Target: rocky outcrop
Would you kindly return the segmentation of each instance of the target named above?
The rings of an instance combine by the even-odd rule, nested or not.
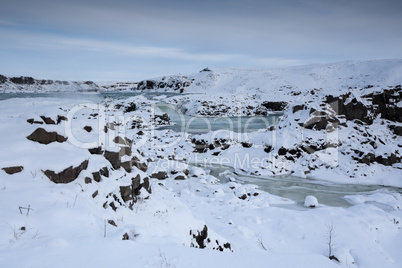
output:
[[[7,77],[0,74],[0,90],[15,92],[16,91],[26,92],[39,91],[58,91],[62,90],[77,91],[97,91],[101,88],[98,85],[91,81],[80,82],[74,81],[70,82],[66,81],[55,80],[39,79],[35,79],[32,77],[27,76],[13,77]]]
[[[201,231],[198,231],[190,230],[190,235],[192,238],[193,242],[191,242],[190,247],[201,248],[199,249],[209,248],[213,250],[224,251],[232,251],[230,243],[223,243],[220,246],[220,242],[214,238],[214,242],[209,236],[208,232],[208,228],[205,224],[203,228]]]
[[[119,152],[105,151],[104,156],[111,164],[114,169],[119,169],[121,166],[120,154]]]
[[[183,76],[183,77],[178,76],[176,77],[164,77],[159,80],[144,80],[138,83],[137,88],[137,90],[158,90],[162,89],[166,91],[169,90],[178,91],[181,93],[183,92],[185,88],[190,86],[192,82],[192,80],[188,80],[187,77]]]
[[[44,116],[40,116],[45,123],[46,124],[54,124],[52,125],[56,124],[54,120],[53,120],[49,117]]]
[[[323,111],[314,111],[312,114],[312,118],[303,124],[303,127],[309,129],[316,130],[318,131],[327,129],[328,126],[336,124],[336,125],[340,123],[340,121],[333,115],[327,113]]]
[[[152,80],[144,80],[140,82],[139,82],[137,86],[137,90],[146,90],[157,89],[156,85],[156,81]]]
[[[333,111],[338,115],[344,115],[347,120],[353,120],[357,119],[367,124],[372,124],[374,116],[372,107],[367,106],[360,101],[359,102],[355,96],[354,98],[350,92],[337,97],[330,95],[326,97],[325,103],[329,104]]]
[[[31,124],[43,124],[43,122],[41,121],[37,121],[32,118],[28,118],[30,119],[27,119],[27,122]]]
[[[104,151],[103,152],[102,147],[98,146],[100,147],[92,148],[88,149],[88,151],[92,154],[102,155]]]
[[[375,162],[386,166],[390,166],[397,163],[401,163],[402,157],[399,156],[393,153],[389,155],[376,155],[373,153],[365,153],[356,149],[353,151],[357,154],[356,155],[351,157],[359,163],[362,163],[368,165],[375,163]]]
[[[81,171],[86,169],[88,165],[88,160],[84,160],[79,166],[75,167],[71,166],[58,173],[55,173],[55,172],[51,170],[47,170],[43,171],[44,173],[52,182],[57,183],[69,183],[73,181],[77,178]]]
[[[101,168],[99,171],[96,172],[93,172],[92,174],[94,181],[99,182],[101,181],[101,176],[108,177],[109,177],[109,169],[106,167]]]
[[[229,148],[230,146],[230,144],[227,139],[214,139],[212,143],[209,143],[203,139],[198,140],[194,138],[190,141],[194,144],[194,152],[200,153],[204,153],[208,151],[209,150],[213,150],[216,148],[220,148],[221,150],[225,150]],[[246,146],[250,145],[251,146],[253,145],[251,144],[247,144]]]
[[[35,83],[35,79],[31,77],[26,77],[20,76],[22,77],[11,77],[10,80],[12,83],[22,85],[31,85]]]
[[[57,142],[61,143],[67,141],[67,138],[58,134],[57,132],[47,132],[45,129],[41,128],[37,128],[33,133],[26,137],[30,140],[36,142],[37,142],[41,144],[49,144],[53,142]]]
[[[395,88],[387,90],[377,94],[372,94],[372,102],[375,107],[375,112],[381,115],[381,118],[387,119],[391,121],[402,122],[402,107],[398,107],[396,104],[401,101],[402,95],[401,86],[396,86]]]
[[[0,75],[0,84],[4,84],[7,80],[7,77],[2,75]]]
[[[402,136],[402,126],[389,125],[389,128],[393,131],[395,135]]]
[[[136,202],[141,192],[141,189],[145,189],[148,193],[151,193],[150,182],[149,184],[149,179],[150,178],[146,177],[142,180],[143,182],[141,183],[141,179],[140,175],[135,176],[137,177],[132,178],[132,182],[131,185],[125,186],[120,186],[120,193],[121,197],[124,202],[128,202],[131,201],[131,205]]]
[[[168,176],[167,177],[167,172],[165,171],[158,171],[160,172],[153,173],[151,176],[151,178],[155,178],[159,180],[163,180],[167,178]]]
[[[402,96],[401,86],[396,86],[395,88],[382,90],[380,93],[371,93],[362,97],[371,105],[366,105],[353,96],[351,92],[335,97],[331,95],[326,97],[325,103],[329,104],[338,115],[344,115],[347,120],[352,120],[357,119],[367,124],[371,124],[374,118],[378,115],[385,119],[395,122],[402,122],[402,108],[396,104],[402,100]]]
[[[92,127],[90,126],[85,126],[83,129],[88,132],[88,133],[92,131]]]
[[[287,102],[277,101],[279,102],[268,101],[266,102],[261,103],[261,106],[265,107],[267,110],[272,111],[283,111],[287,106]]]
[[[136,104],[133,102],[129,103],[126,107],[125,105],[124,113],[132,112],[136,110]]]
[[[6,173],[10,175],[21,172],[24,169],[23,166],[14,166],[10,167],[5,167],[1,169],[6,172]]]

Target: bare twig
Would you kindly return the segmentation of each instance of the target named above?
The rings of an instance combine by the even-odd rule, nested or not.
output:
[[[104,220],[104,237],[106,237],[106,230],[107,222],[108,221]]]
[[[29,215],[29,211],[32,210],[33,212],[33,210],[30,206],[29,204],[27,208],[25,207],[21,207],[20,205],[19,209],[21,216],[22,214],[22,210],[25,209],[27,210],[27,215],[26,213],[27,217]]]
[[[78,195],[76,195],[73,206],[75,209],[76,200],[77,202]]]
[[[332,254],[332,250],[335,245],[334,241],[334,237],[336,236],[335,232],[335,228],[333,224],[333,222],[332,221],[330,226],[329,224],[327,227],[327,237],[328,253],[328,257],[331,258]]]
[[[268,251],[268,250],[264,244],[262,237],[261,238],[260,233],[258,236],[257,243],[260,247],[266,251]]]

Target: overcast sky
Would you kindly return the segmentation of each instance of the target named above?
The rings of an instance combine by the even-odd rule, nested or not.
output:
[[[267,68],[350,60],[402,58],[402,1],[398,0],[299,0],[253,0],[241,1],[205,0],[201,1],[179,0],[170,1],[166,0],[137,1],[121,0],[3,0],[0,7],[0,73],[11,76],[26,75],[43,78],[70,80],[138,80],[168,74],[197,72],[206,67]]]

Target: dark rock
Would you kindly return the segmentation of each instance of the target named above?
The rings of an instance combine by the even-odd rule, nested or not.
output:
[[[394,133],[399,136],[402,136],[402,126],[396,126],[394,129]]]
[[[155,115],[155,119],[159,119],[161,122],[159,123],[170,123],[170,119],[167,113],[165,113],[161,115]]]
[[[351,93],[349,93],[342,95],[338,97],[335,97],[331,95],[326,96],[326,100],[324,102],[330,105],[333,110],[339,115],[345,115],[347,120],[352,120],[357,119],[367,124],[372,124],[373,119],[372,113],[372,109],[366,106],[361,102],[354,98],[349,102],[345,104],[348,98],[350,97]]]
[[[24,169],[23,166],[14,166],[10,167],[5,167],[1,169],[6,172],[6,173],[10,175],[21,172]]]
[[[137,174],[137,176],[133,178],[132,179],[132,187],[133,191],[138,191],[138,193],[139,195],[139,191],[142,185],[141,184],[141,178],[139,174]]]
[[[357,160],[361,163],[363,163],[369,165],[369,164],[374,162],[375,160],[375,155],[372,153],[368,153],[359,159]]]
[[[81,171],[86,169],[88,165],[88,160],[84,160],[79,166],[75,167],[71,166],[62,171],[58,173],[53,172],[55,171],[48,170],[44,171],[44,173],[49,179],[55,183],[68,183],[73,181],[77,178]]]
[[[132,163],[131,161],[127,161],[125,162],[121,162],[121,167],[122,167],[124,168],[126,172],[130,173],[132,170]]]
[[[15,84],[26,85],[32,85],[36,82],[35,81],[32,77],[26,77],[20,76],[22,77],[14,77],[10,78],[10,81]]]
[[[287,149],[283,147],[281,147],[278,151],[278,155],[286,155],[287,151]]]
[[[108,224],[113,225],[111,226],[117,227],[117,224],[112,220],[108,220]]]
[[[7,81],[7,77],[2,75],[0,75],[0,84],[2,84],[6,82]]]
[[[174,180],[185,180],[186,179],[185,176],[181,175],[179,175],[175,177]]]
[[[118,136],[114,138],[113,141],[114,143],[123,144],[121,145],[126,145],[126,143],[124,139],[119,136]]]
[[[92,174],[94,181],[99,182],[100,182],[101,178],[100,172],[93,172]]]
[[[264,103],[260,104],[268,110],[275,111],[282,111],[286,108],[287,104],[287,102],[280,102],[282,101],[276,102],[271,102],[267,101],[269,102],[262,102]]]
[[[38,128],[31,134],[26,138],[32,141],[37,142],[38,142],[42,144],[48,144],[53,142],[57,142],[61,143],[66,141],[68,139],[67,138],[60,135],[56,132],[48,132],[44,129],[42,128]]]
[[[225,150],[229,148],[230,146],[230,144],[223,144],[221,148],[223,150]]]
[[[131,148],[129,147],[124,146],[120,148],[120,153],[119,151],[120,156],[125,156],[123,155],[130,156],[131,156],[132,152]]]
[[[265,145],[264,150],[264,152],[269,153],[272,151],[273,147],[269,145]]]
[[[114,202],[110,202],[112,203],[109,203],[109,205],[113,210],[114,211],[118,210],[117,209],[116,204],[115,206]]]
[[[85,84],[91,86],[96,86],[96,84],[92,81],[84,81],[86,82],[82,82]]]
[[[392,152],[390,156],[382,156],[384,155],[377,156],[372,153],[366,153],[366,154],[358,150],[354,150],[354,152],[358,155],[356,156],[352,156],[353,159],[360,163],[366,164],[368,165],[375,162],[386,166],[390,166],[396,163],[400,163],[402,159],[401,157],[393,153]]]
[[[92,179],[89,177],[85,177],[84,183],[85,182],[87,184],[92,183]]]
[[[50,118],[51,117],[40,116],[45,123],[46,124],[56,124],[55,121]]]
[[[209,147],[207,142],[206,141],[202,139],[203,140],[197,140],[194,138],[193,137],[192,142],[194,145],[195,143],[195,148],[194,152],[200,153],[204,153],[208,150],[208,146]]]
[[[207,240],[208,234],[208,229],[206,225],[204,225],[204,227],[202,231],[200,233],[199,230],[197,235],[194,235],[193,233],[193,239],[194,237],[197,243],[199,248],[201,249],[205,248],[206,244],[205,243],[206,238]]]
[[[98,147],[89,149],[88,150],[91,154],[95,154],[99,155],[103,154],[104,151],[103,151],[101,146]]]
[[[167,176],[167,172],[163,171],[158,171],[160,172],[154,173],[151,175],[151,178],[155,178],[161,180],[165,179],[169,176]]]
[[[241,143],[244,148],[251,148],[253,144],[251,143],[245,142],[243,142]]]
[[[97,190],[92,194],[92,198],[95,198],[98,194],[98,190]]]
[[[126,202],[130,200],[132,200],[133,196],[132,195],[132,190],[131,186],[120,186],[120,194],[124,202]]]
[[[332,254],[329,258],[330,260],[334,260],[340,263],[339,259],[333,255]]]
[[[111,164],[114,169],[119,169],[121,165],[121,162],[119,152],[105,151],[104,156]]]
[[[206,68],[205,68],[199,72],[211,72],[211,71],[208,67]]]
[[[140,82],[139,82],[137,86],[137,90],[145,90],[154,89],[156,86],[156,82],[153,80],[145,80]]]
[[[58,115],[57,120],[57,124],[60,124],[62,120],[63,121],[67,121],[67,118],[64,116],[62,116]]]
[[[346,105],[344,105],[344,113],[343,113],[346,117],[347,120],[350,120],[357,119],[368,124],[372,124],[372,120],[373,119],[369,118],[368,109],[363,103],[356,100],[356,98],[353,98],[351,102],[350,102]]]
[[[104,167],[99,170],[100,175],[104,176],[105,177],[109,177],[109,169],[106,167]]]
[[[140,170],[144,172],[146,172],[148,168],[147,163],[142,162],[138,162],[140,161],[134,158],[132,160],[132,164]]]
[[[84,126],[86,127],[82,128],[88,132],[91,132],[92,131],[92,127],[88,126]]]
[[[339,146],[336,144],[329,143],[325,142],[321,143],[316,143],[314,144],[306,142],[306,144],[304,144],[299,148],[303,151],[309,154],[311,154],[318,151],[327,149],[328,148],[336,148]]]
[[[241,195],[243,196],[237,197],[242,200],[243,200],[247,199],[247,195],[245,194]]]
[[[128,104],[129,105],[125,107],[124,113],[132,112],[136,110],[136,104],[133,102],[132,102]]]
[[[130,206],[137,201],[137,196],[141,194],[140,189],[145,188],[151,194],[151,190],[149,184],[149,179],[147,178],[146,177],[141,185],[141,179],[140,175],[138,175],[134,178],[132,178],[132,184],[127,186],[120,186],[120,194],[124,202],[132,201],[130,204]]]
[[[143,180],[142,187],[148,191],[148,193],[152,193],[152,190],[150,184],[148,176],[147,178],[146,176]]]
[[[306,109],[306,107],[303,103],[302,105],[297,105],[293,106],[292,111],[294,113],[298,112],[298,111]]]
[[[123,236],[122,240],[130,240],[130,238],[128,234],[126,232]]]

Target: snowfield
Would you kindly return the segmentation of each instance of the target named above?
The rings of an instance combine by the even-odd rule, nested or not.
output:
[[[101,98],[97,95],[74,93],[58,98],[53,95],[5,97],[0,101],[0,261],[2,267],[107,267],[111,266],[150,267],[334,267],[400,267],[402,262],[402,177],[401,173],[402,121],[402,60],[350,62],[267,70],[205,69],[198,74],[169,76],[127,84],[136,86],[135,93],[121,93],[123,97]],[[190,127],[197,117],[207,122],[236,116],[242,127],[200,133],[175,131],[174,123]],[[54,90],[21,85],[17,88],[7,80],[1,84],[3,92],[66,91],[61,88]],[[254,120],[260,120],[261,129],[246,131]],[[273,123],[268,119],[271,114],[281,115],[280,120]]]

